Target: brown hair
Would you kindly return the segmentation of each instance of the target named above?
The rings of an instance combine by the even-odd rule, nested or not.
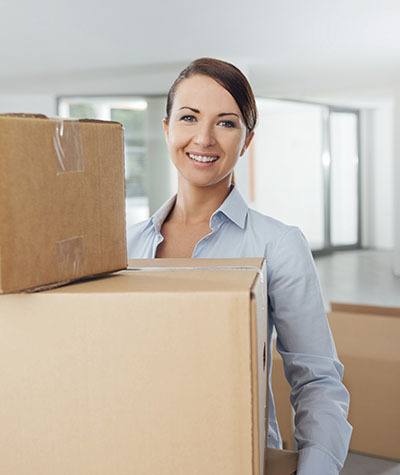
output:
[[[234,98],[241,112],[248,132],[251,132],[255,127],[257,120],[257,110],[255,98],[249,82],[242,72],[236,67],[230,63],[216,59],[204,57],[193,61],[181,72],[172,85],[168,93],[166,109],[166,120],[169,121],[171,111],[177,87],[181,81],[195,75],[204,75],[213,79],[228,91]]]

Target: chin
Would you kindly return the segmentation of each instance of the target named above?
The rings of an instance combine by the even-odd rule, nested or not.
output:
[[[183,178],[193,186],[202,187],[211,187],[217,185],[223,181],[226,180],[229,175],[228,176],[220,177],[215,177],[208,176],[210,177],[202,176],[195,176],[192,174],[181,174]]]

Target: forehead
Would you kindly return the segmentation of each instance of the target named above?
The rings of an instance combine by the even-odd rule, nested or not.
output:
[[[217,113],[224,112],[233,112],[240,115],[240,110],[233,96],[223,87],[213,79],[209,77],[201,75],[196,75],[183,80],[178,86],[175,93],[173,109],[177,110],[182,107],[186,106],[198,109],[202,112],[213,112]]]

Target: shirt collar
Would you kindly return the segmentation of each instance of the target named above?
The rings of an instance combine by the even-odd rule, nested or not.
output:
[[[219,208],[212,214],[210,222],[212,222],[214,217],[221,213],[242,229],[244,229],[248,210],[248,206],[240,193],[234,185],[233,188]],[[175,203],[176,199],[176,194],[169,199],[152,215],[151,220],[155,230],[159,233],[162,225]]]
[[[244,229],[246,221],[248,210],[248,206],[236,186],[233,186],[232,190],[218,209],[214,212],[212,217],[218,213],[222,213],[233,222],[242,229]]]
[[[166,218],[174,205],[176,200],[176,194],[170,198],[151,216],[151,220],[154,227],[157,232],[160,233],[161,227]]]

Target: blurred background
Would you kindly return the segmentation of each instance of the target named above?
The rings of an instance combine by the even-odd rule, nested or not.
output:
[[[234,63],[247,75],[256,95],[260,117],[253,146],[239,163],[235,173],[237,186],[251,207],[302,229],[314,253],[327,305],[333,301],[400,308],[400,115],[400,2],[395,0],[277,0],[185,2],[174,0],[166,2],[116,0],[102,3],[94,0],[39,0],[35,2],[0,0],[0,112],[39,112],[51,116],[115,120],[124,123],[126,147],[126,195],[128,227],[148,217],[177,190],[176,174],[168,158],[161,125],[165,112],[166,94],[177,74],[193,59],[204,56],[216,57]],[[400,473],[398,463],[379,468],[350,473]]]
[[[400,172],[396,121],[399,115],[400,83],[400,3],[394,0],[352,0],[348,1],[310,0],[251,1],[247,4],[237,1],[168,2],[119,0],[101,5],[93,0],[69,0],[29,2],[0,0],[0,112],[41,112],[52,116],[101,118],[121,121],[125,127],[128,224],[149,217],[176,189],[176,176],[168,160],[161,127],[167,91],[178,73],[194,58],[210,56],[233,62],[248,76],[257,97],[260,119],[253,148],[236,170],[238,186],[252,207],[302,228],[314,250],[327,251],[349,248],[400,249],[400,213],[398,208]],[[393,269],[400,274],[400,250],[393,261]]]

